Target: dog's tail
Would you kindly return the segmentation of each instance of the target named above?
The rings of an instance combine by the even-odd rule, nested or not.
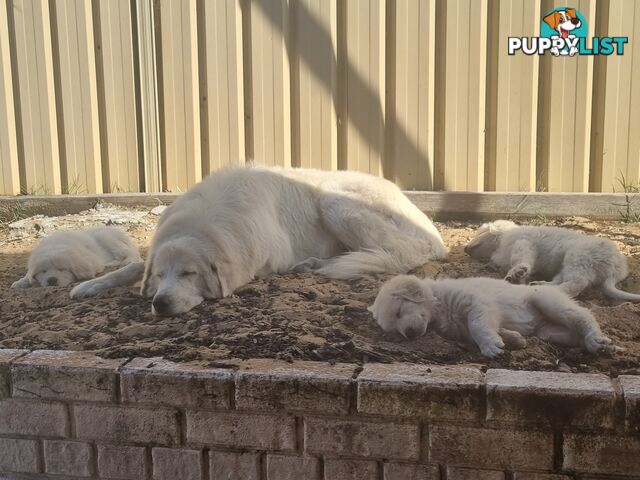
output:
[[[614,279],[611,278],[606,280],[603,284],[603,290],[606,295],[612,298],[634,302],[640,302],[640,295],[627,292],[620,290],[616,287]]]
[[[412,239],[412,248],[399,248],[392,251],[384,249],[366,249],[346,253],[330,260],[327,264],[314,272],[335,279],[349,279],[361,277],[365,275],[386,273],[401,274],[422,265],[435,258],[443,258],[442,252],[434,252],[428,243]],[[419,248],[415,247],[418,242]]]

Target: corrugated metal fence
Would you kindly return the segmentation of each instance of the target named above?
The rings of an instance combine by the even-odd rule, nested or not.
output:
[[[216,168],[253,158],[265,164],[361,170],[388,177],[406,189],[483,191],[611,191],[622,177],[636,182],[640,177],[640,53],[640,1],[453,0],[0,0],[0,194],[184,190]],[[543,14],[560,5],[577,8],[587,20],[590,36],[629,36],[624,56],[559,58],[507,54],[507,36],[538,36]]]

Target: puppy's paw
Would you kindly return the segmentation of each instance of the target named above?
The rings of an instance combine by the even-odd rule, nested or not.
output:
[[[12,289],[21,288],[27,288],[31,287],[31,282],[25,277],[13,283],[11,286]]]
[[[517,265],[509,271],[504,279],[505,280],[511,283],[518,284],[524,283],[528,280],[529,272],[529,267],[526,265]]]
[[[105,290],[108,287],[101,282],[99,282],[90,280],[82,283],[73,288],[70,293],[70,298],[75,299],[80,299],[84,298],[93,297]]]
[[[298,273],[307,273],[312,272],[318,269],[324,265],[325,261],[322,259],[314,257],[309,257],[309,258],[297,264],[290,269],[291,272]]]
[[[504,347],[505,347],[504,343],[501,339],[497,339],[493,342],[489,342],[482,345],[480,347],[481,352],[483,356],[490,358],[496,358],[504,353]]]
[[[587,350],[591,353],[614,353],[617,351],[617,347],[615,346],[613,341],[608,337],[600,333],[593,333],[585,336],[585,346]]]

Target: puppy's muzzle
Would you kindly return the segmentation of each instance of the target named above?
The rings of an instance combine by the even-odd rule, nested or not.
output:
[[[403,334],[407,339],[411,340],[419,337],[423,335],[423,329],[414,327],[409,327],[405,329]]]
[[[152,302],[153,307],[155,312],[160,315],[166,315],[170,314],[171,307],[171,303],[169,298],[165,296],[160,295],[155,297]]]
[[[47,285],[50,286],[57,286],[58,284],[59,283],[57,278],[55,277],[49,277],[46,281]]]

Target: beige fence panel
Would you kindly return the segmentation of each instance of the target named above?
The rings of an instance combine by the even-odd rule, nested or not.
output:
[[[445,50],[440,54],[445,66],[437,65],[441,76],[436,96],[442,98],[439,104],[436,121],[440,126],[440,133],[436,141],[436,189],[455,190],[481,191],[484,187],[485,114],[486,102],[485,90],[486,78],[486,61],[488,0],[452,0],[439,4],[445,11],[439,16],[444,31],[439,38],[444,41]]]
[[[21,122],[17,127],[21,129],[22,151],[27,193],[54,194],[61,193],[61,186],[58,135],[56,117],[56,105],[53,70],[51,37],[48,2],[33,0],[15,0],[13,4],[13,14],[15,30],[15,40],[17,61],[18,93]]]
[[[20,193],[20,185],[15,114],[13,95],[12,72],[9,44],[9,26],[6,3],[0,1],[0,195],[14,195]]]
[[[538,138],[540,146],[538,150],[538,175],[540,183],[549,191],[588,191],[590,159],[591,117],[594,62],[593,56],[558,57],[548,54],[541,61],[541,81],[539,93]],[[589,36],[593,35],[595,24],[595,2],[566,0],[555,2],[543,1],[543,14],[559,6],[566,6],[576,8],[586,16],[589,29]]]
[[[202,96],[201,113],[202,156],[204,174],[229,164],[243,163],[245,159],[243,65],[241,6],[238,0],[223,0],[212,2],[202,2],[199,12],[199,23],[200,87]]]
[[[291,4],[295,34],[291,68],[292,72],[291,98],[292,106],[292,163],[296,166],[319,168],[329,170],[337,169],[337,46],[337,0],[293,0]]]
[[[640,45],[635,45],[634,40],[640,41],[640,2],[629,0],[614,3],[610,7],[608,29],[611,35],[626,35],[633,32],[623,56],[610,56],[607,60],[605,97],[604,102],[604,126],[601,176],[595,179],[597,190],[603,191],[622,190],[622,181],[637,185],[640,178],[640,138],[638,127],[640,123],[640,76],[637,69],[640,64]]]
[[[136,118],[133,49],[132,30],[132,19],[129,1],[125,0],[96,1],[98,12],[98,29],[95,33],[97,55],[98,87],[101,133],[102,161],[106,175],[103,182],[105,192],[139,191],[140,186],[139,163],[139,150],[137,140],[138,128]]]
[[[52,3],[52,13],[55,17],[55,38],[57,38],[57,55],[53,55],[58,67],[58,97],[59,141],[61,145],[63,190],[67,193],[102,193],[102,180],[99,126],[93,26],[92,21],[92,6],[90,0],[58,0]]]
[[[160,91],[161,107],[163,111],[162,134],[163,144],[162,149],[165,184],[165,189],[169,191],[184,191],[202,178],[202,165],[200,139],[199,85],[196,4],[196,0],[160,0],[161,42],[161,87]]]
[[[539,56],[508,55],[508,36],[538,36],[540,29],[540,1],[503,0],[499,2],[490,2],[488,62],[487,108],[486,173],[485,184],[488,190],[507,191],[536,191],[536,143],[537,125]]]
[[[387,13],[391,26],[387,43],[387,79],[391,80],[387,88],[387,110],[386,115],[387,135],[385,176],[405,189],[432,190],[433,185],[435,146],[435,65],[436,39],[436,1],[410,0],[390,4]]]
[[[289,4],[287,0],[250,0],[250,60],[249,70],[251,77],[250,96],[252,143],[253,148],[252,157],[265,164],[291,166],[290,62],[288,53],[289,33]]]
[[[345,33],[339,33],[339,37],[343,40],[339,57],[341,81],[345,87],[340,121],[339,168],[355,170],[379,175],[383,174],[385,119],[385,2],[381,0],[350,0],[340,4],[343,9]]]

